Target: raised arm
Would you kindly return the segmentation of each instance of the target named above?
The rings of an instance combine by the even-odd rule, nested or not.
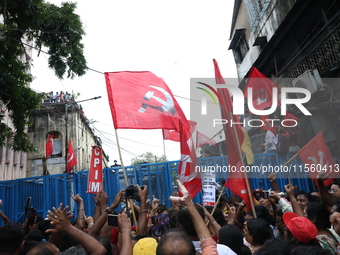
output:
[[[186,207],[190,215],[194,225],[197,234],[201,242],[202,254],[205,255],[207,254],[212,255],[217,255],[217,248],[216,243],[211,237],[209,230],[205,224],[204,220],[202,218],[198,212],[196,208],[189,195],[189,193],[183,184],[178,180],[177,181],[179,189],[183,195],[183,197],[175,197],[171,196],[169,199],[174,202],[178,202]]]
[[[50,229],[45,232],[52,233],[59,233],[63,232],[67,234],[71,237],[82,246],[89,255],[102,255],[106,254],[106,250],[102,244],[92,237],[86,233],[78,229],[71,224],[68,218],[69,213],[66,213],[64,209],[62,209],[60,205],[58,209],[53,207],[53,212],[49,211],[47,216],[51,222],[54,226],[54,229]]]
[[[75,196],[72,195],[72,199],[77,203],[79,207],[78,208],[78,216],[76,224],[76,227],[81,230],[84,230],[85,228],[85,213],[84,202],[80,195],[78,194]]]
[[[294,194],[294,188],[291,183],[289,179],[287,185],[285,185],[285,191],[288,196],[290,201],[293,208],[293,211],[299,216],[303,217],[304,215],[304,214],[297,201]]]

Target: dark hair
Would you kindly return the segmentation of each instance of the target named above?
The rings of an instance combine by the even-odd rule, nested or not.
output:
[[[249,234],[251,235],[253,239],[253,244],[251,245],[262,245],[264,244],[266,240],[270,239],[272,236],[272,231],[268,222],[263,219],[259,218],[252,218],[254,219],[250,219],[246,222]]]
[[[189,236],[197,236],[197,234],[193,223],[190,215],[187,210],[184,206],[180,205],[178,208],[178,222],[183,228]],[[197,210],[202,218],[203,219],[205,219],[205,216],[204,209],[199,206],[195,204],[195,206]]]
[[[276,224],[276,220],[269,212],[267,208],[266,208],[262,205],[255,205],[254,207],[256,214],[257,218],[259,218],[263,219],[271,225],[275,226]],[[246,214],[253,216],[253,212],[249,212]]]
[[[293,249],[291,254],[294,255],[330,255],[332,254],[329,250],[321,248],[322,247],[310,246],[301,245]]]
[[[178,223],[178,214],[177,210],[172,207],[170,207],[169,209],[168,207],[169,222],[170,228],[176,228]]]
[[[220,226],[223,226],[227,224],[227,223],[225,219],[222,211],[220,207],[216,207],[214,212],[212,216],[213,216],[213,217]],[[212,206],[205,206],[205,207],[209,213],[211,213],[214,207]]]
[[[313,196],[311,194],[304,191],[299,191],[297,192],[296,193],[296,198],[298,195],[302,195],[305,196],[308,200],[310,202],[314,201],[313,200]]]
[[[54,253],[55,252],[51,251],[51,249],[47,246],[52,243],[40,242],[38,244],[31,248],[31,250],[37,248],[35,249],[39,249],[33,254],[38,255],[54,255]]]
[[[312,203],[308,203],[306,209],[308,219],[312,221],[319,231],[320,230],[330,228],[331,226],[329,219],[329,213],[325,206],[322,203],[318,202],[310,202]]]
[[[102,244],[104,248],[105,248],[107,252],[106,251],[106,255],[112,255],[112,246],[109,238],[100,236],[96,238],[97,241]]]
[[[0,248],[0,252],[5,253],[5,252],[12,253],[20,246],[24,239],[25,235],[25,233],[20,223],[16,223],[10,222],[1,227],[0,228],[0,242],[1,244]]]
[[[249,248],[244,245],[243,240],[243,234],[242,232],[237,226],[228,224],[220,228],[219,233],[219,243],[227,246],[231,249],[238,255],[251,255],[251,252]]]
[[[264,244],[261,249],[264,249],[269,251],[276,255],[291,255],[292,248],[290,244],[286,241],[282,239],[274,238],[273,239],[267,240]]]
[[[159,214],[163,213],[162,212],[167,210],[167,208],[164,204],[160,204],[158,207],[157,212]]]
[[[171,229],[163,236],[159,242],[156,250],[156,254],[159,255],[165,255],[169,254],[174,255],[180,254],[181,255],[195,255],[196,251],[194,246],[192,242],[186,234],[185,232],[179,229],[175,228],[176,229]],[[189,251],[185,254],[183,254],[184,250]],[[170,250],[169,247],[173,247]]]
[[[26,236],[26,241],[34,241],[41,242],[43,238],[43,234],[40,230],[36,229],[31,229],[33,230],[30,230]]]

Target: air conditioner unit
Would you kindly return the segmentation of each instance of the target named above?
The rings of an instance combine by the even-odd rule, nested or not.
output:
[[[312,69],[314,70],[309,70],[304,73],[292,81],[293,87],[295,87],[304,88],[309,90],[311,94],[318,91],[322,86],[322,81],[319,73],[317,69]],[[296,95],[298,98],[303,97],[305,97],[305,95],[301,93],[297,93]]]

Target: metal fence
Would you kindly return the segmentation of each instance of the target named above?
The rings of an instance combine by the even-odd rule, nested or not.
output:
[[[15,221],[24,222],[25,218],[24,211],[25,205],[28,197],[32,197],[31,206],[37,209],[37,213],[45,217],[47,211],[53,207],[57,207],[61,203],[68,205],[77,217],[77,204],[72,200],[71,195],[79,194],[84,200],[86,215],[92,215],[95,207],[94,202],[94,194],[86,193],[87,189],[87,171],[77,172],[77,173],[53,175],[27,178],[0,182],[0,198],[3,202],[2,211],[8,216],[11,221]],[[141,164],[138,167],[129,165],[126,169],[128,184],[148,185],[149,195],[150,202],[154,194],[160,201],[170,208],[169,196],[177,189],[176,180],[179,161],[172,161],[163,163]],[[103,169],[104,189],[108,195],[110,204],[114,200],[115,196],[118,192],[126,187],[122,169],[116,167]],[[311,191],[316,189],[313,183],[303,170],[298,176],[293,170],[286,172],[280,170],[277,181],[282,191],[289,177],[293,184],[298,186],[300,190]],[[275,153],[255,154],[255,166],[279,166],[288,160],[289,156],[285,158],[280,157]],[[268,180],[265,172],[257,172],[253,173],[248,173],[250,184],[252,188],[259,188],[268,189],[272,187]],[[210,158],[197,158],[198,166],[228,166],[228,161],[227,157],[214,157]],[[299,158],[295,158],[289,165],[292,169],[301,165]],[[229,173],[224,173],[216,176],[216,181],[227,178]],[[195,202],[202,203],[202,191],[194,199]],[[225,191],[230,196],[230,190]],[[3,221],[0,221],[0,225],[3,225]]]

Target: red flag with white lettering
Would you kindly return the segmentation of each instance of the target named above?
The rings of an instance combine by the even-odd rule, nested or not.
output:
[[[319,173],[326,173],[326,174],[330,173],[329,178],[323,182],[327,186],[332,183],[332,178],[335,178],[338,173],[337,165],[336,165],[327,145],[321,130],[313,139],[306,144],[303,148],[299,150],[298,154],[305,167],[305,171],[309,173],[310,176],[315,183],[316,178]]]
[[[212,138],[197,131],[196,132],[196,148],[198,148],[206,144],[211,144],[209,145],[215,146],[216,144],[215,140]]]
[[[102,156],[102,148],[99,146],[92,146],[92,151],[91,162],[89,171],[88,176],[88,186],[87,193],[98,193],[103,190],[103,185]]]
[[[52,155],[53,151],[53,139],[54,135],[50,135],[48,139],[48,143],[47,141],[45,151],[46,153],[46,159]]]
[[[70,173],[72,168],[77,164],[77,160],[76,157],[72,144],[72,139],[70,139],[68,144],[67,159],[67,173]]]
[[[143,72],[109,72],[105,73],[107,92],[115,129],[123,128],[130,129],[170,129],[179,130],[178,123],[178,121],[172,121],[173,118],[183,121],[183,123],[187,123],[185,115],[166,84],[163,80],[152,73],[147,71]]]

